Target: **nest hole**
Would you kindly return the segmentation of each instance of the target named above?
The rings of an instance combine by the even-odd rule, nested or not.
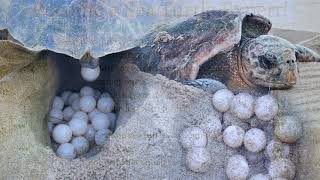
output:
[[[81,69],[81,65],[79,60],[65,55],[52,52],[48,52],[49,65],[54,83],[54,92],[52,96],[47,118],[50,141],[50,145],[53,150],[60,158],[71,159],[83,157],[91,157],[99,153],[103,146],[108,146],[108,140],[116,130],[119,108],[119,102],[121,98],[120,92],[121,86],[118,79],[121,79],[120,73],[115,72],[116,64],[111,61],[107,61],[103,57],[99,62],[101,70],[99,78],[92,82],[87,82],[82,78],[80,73]],[[84,96],[88,97],[86,102]],[[70,138],[70,130],[72,134]]]

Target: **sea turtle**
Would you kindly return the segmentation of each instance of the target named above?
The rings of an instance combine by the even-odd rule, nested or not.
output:
[[[147,35],[140,47],[125,52],[122,58],[138,65],[141,70],[155,74],[159,73],[171,79],[183,82],[185,84],[201,88],[211,92],[210,87],[214,89],[217,82],[211,79],[219,80],[224,83],[231,89],[237,92],[245,91],[258,92],[262,93],[271,89],[286,89],[291,87],[296,84],[298,75],[298,62],[320,62],[320,56],[312,50],[300,45],[295,45],[284,39],[270,35],[268,33],[272,25],[268,19],[259,15],[227,11],[214,11],[205,12],[198,14],[187,20],[172,26],[163,27]]]

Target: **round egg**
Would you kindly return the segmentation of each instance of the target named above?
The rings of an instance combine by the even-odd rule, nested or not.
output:
[[[80,105],[80,110],[81,110],[88,113],[89,112],[90,112],[95,109],[96,105],[96,101],[94,97],[92,96],[83,96],[80,98],[79,107]]]
[[[69,106],[67,107],[63,110],[63,119],[66,121],[70,121],[72,118],[75,112],[74,111],[72,108],[72,107]]]
[[[240,119],[247,120],[245,119],[250,119],[254,113],[254,97],[249,94],[245,93],[240,93],[235,96],[234,97],[231,102],[230,110],[234,115]]]
[[[207,136],[206,134],[201,128],[197,127],[190,127],[185,129],[184,129],[180,136],[180,141],[183,148],[187,149],[196,148],[196,147],[201,148],[205,147],[207,144]]]
[[[294,116],[283,116],[276,119],[275,134],[280,140],[281,141],[285,143],[294,143],[301,137],[303,132],[302,127],[302,125],[298,118],[297,118]]]
[[[244,145],[247,150],[251,152],[258,152],[262,151],[265,148],[266,144],[266,137],[265,132],[257,128],[253,128],[251,129],[245,133],[244,140]]]
[[[222,90],[218,90],[213,96],[212,101],[215,108],[216,109],[221,112],[225,112],[229,110],[231,102],[234,96],[234,94],[230,91],[226,89],[220,89]]]
[[[71,105],[69,104],[68,103],[69,96],[73,93],[71,91],[64,91],[63,93],[62,91],[61,97],[63,100],[65,105]]]
[[[80,111],[80,98],[75,99],[72,103],[71,106],[74,111]]]
[[[80,136],[85,134],[87,129],[87,122],[82,120],[83,119],[76,119],[72,118],[71,122],[70,120],[69,123],[70,129],[72,130],[72,134],[75,136]]]
[[[89,118],[87,114],[86,113],[81,111],[77,111],[77,112],[73,114],[72,119],[78,119],[82,120],[86,122],[88,122]]]
[[[249,174],[249,166],[246,159],[241,155],[235,155],[231,157],[230,158],[227,163],[226,170],[227,177],[231,180],[246,180]]]
[[[241,127],[237,126],[230,126],[226,128],[223,133],[223,140],[226,145],[233,148],[237,148],[241,146],[242,145],[245,133],[245,132]]]
[[[104,113],[108,113],[113,111],[115,104],[112,98],[108,97],[103,97],[99,99],[97,105],[98,110],[99,110]]]
[[[95,130],[91,124],[89,124],[87,128],[87,130],[84,136],[89,142],[93,142],[95,139],[96,130]]]
[[[92,119],[91,118],[92,126],[93,126],[95,130],[103,130],[103,129],[105,130],[109,128],[111,124],[111,121],[110,121],[108,116],[106,114],[100,113],[96,113],[98,114],[94,115]]]
[[[57,152],[58,157],[70,160],[74,159],[76,156],[76,154],[75,149],[73,145],[69,143],[66,143],[62,144],[58,147]]]
[[[274,98],[270,95],[267,95],[260,97],[256,100],[255,104],[254,111],[256,115],[259,120],[268,121],[272,120],[276,115],[278,111],[278,104]]]
[[[53,108],[49,113],[49,121],[55,124],[56,124],[60,123],[63,119],[63,111],[62,113],[61,109]]]
[[[271,180],[270,176],[265,174],[256,174],[252,176],[251,176],[249,180]]]
[[[209,169],[211,162],[211,158],[210,154],[207,149],[203,148],[192,148],[188,150],[186,157],[186,165],[188,169],[194,172],[201,173],[207,172]]]
[[[69,126],[68,126],[64,124],[60,124],[56,126],[55,126],[53,130],[52,135],[53,138],[56,142],[61,144],[66,143],[70,141],[72,137],[72,131]]]
[[[85,138],[81,136],[77,137],[74,137],[71,142],[72,145],[74,146],[76,154],[79,155],[85,154],[89,149],[89,141]]]
[[[273,161],[271,161],[268,171],[270,176],[273,178],[285,178],[289,180],[290,180],[294,179],[295,175],[295,167],[294,163],[293,163],[288,159],[281,158]]]
[[[266,148],[265,153],[271,160],[273,160],[281,158],[288,158],[290,154],[290,146],[286,144],[282,144],[284,143],[277,141],[273,140],[269,142]]]
[[[80,91],[80,96],[94,96],[94,89],[88,86],[85,86],[81,88]]]
[[[102,130],[98,130],[95,135],[95,142],[96,144],[101,146],[107,143],[109,136],[113,133],[110,130],[106,129],[100,129]]]
[[[100,73],[100,68],[99,66],[95,68],[93,68],[81,67],[81,75],[84,80],[90,82],[94,81],[99,77]]]
[[[55,96],[53,100],[52,107],[52,108],[56,108],[62,110],[64,106],[64,101],[61,97],[57,96]]]
[[[69,96],[67,105],[72,105],[73,101],[80,98],[80,97],[78,93],[73,93]]]

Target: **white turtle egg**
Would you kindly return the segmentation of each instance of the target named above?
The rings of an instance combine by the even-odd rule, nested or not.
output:
[[[52,108],[49,114],[49,121],[55,124],[56,124],[60,123],[63,119],[63,114],[61,110],[62,109]]]
[[[245,132],[241,127],[237,126],[230,126],[226,128],[223,133],[223,137],[224,143],[228,146],[233,148],[237,148],[241,146],[242,145],[245,133]]]
[[[192,149],[188,150],[186,158],[186,162],[187,168],[194,172],[201,173],[207,172],[208,171],[212,160],[210,154],[207,149],[203,148],[190,148]]]
[[[289,180],[290,180],[294,179],[295,175],[295,166],[293,162],[292,162],[288,159],[281,158],[273,161],[271,161],[271,162],[268,170],[269,174],[272,178],[285,178]]]
[[[73,145],[69,143],[66,143],[62,144],[58,147],[57,152],[58,157],[70,160],[74,159],[76,156],[76,154],[75,149]]]
[[[72,119],[69,123],[70,129],[72,130],[72,134],[75,136],[80,136],[85,134],[87,129],[87,122],[82,120],[83,119],[78,119],[72,118]]]
[[[99,77],[100,73],[100,67],[98,66],[95,68],[93,68],[81,67],[81,75],[84,80],[90,82],[94,81]]]
[[[302,129],[302,125],[300,121],[294,116],[282,116],[277,119],[275,129],[275,133],[276,135],[280,140],[281,141],[285,143],[295,143],[302,135],[303,130]]]
[[[64,101],[61,97],[57,96],[55,96],[54,100],[53,98],[52,108],[56,108],[62,110],[64,106]]]
[[[273,160],[281,158],[288,158],[290,154],[290,146],[281,142],[273,140],[271,140],[268,144],[266,148],[265,153],[271,160]]]
[[[205,132],[202,129],[198,127],[191,127],[184,129],[180,136],[180,141],[183,148],[188,149],[199,147],[203,148],[204,147],[207,145],[207,136]]]
[[[80,111],[80,98],[75,99],[72,103],[71,106],[74,111]]]
[[[278,111],[278,105],[275,99],[270,95],[266,95],[261,97],[260,97],[256,100],[254,109],[255,113],[259,120],[268,121],[272,120],[274,118]]]
[[[73,118],[72,117],[74,114],[75,113],[73,109],[69,106],[67,107],[63,110],[63,118],[65,121],[69,121]]]
[[[89,141],[85,138],[81,136],[77,137],[74,137],[71,142],[72,145],[74,146],[76,154],[79,155],[81,155],[85,153],[89,150]]]
[[[245,93],[239,93],[232,99],[230,109],[233,114],[240,119],[247,120],[245,119],[250,119],[254,113],[254,97],[249,94]]]
[[[50,136],[53,130],[54,126],[55,125],[51,122],[48,122],[48,129]]]
[[[102,112],[95,108],[95,109],[88,114],[90,120],[92,121],[93,117],[94,116],[99,113],[103,113]]]
[[[249,166],[247,160],[241,155],[234,155],[229,159],[227,163],[226,170],[227,177],[231,180],[246,180],[249,174]]]
[[[115,104],[112,98],[110,97],[103,97],[99,99],[97,105],[98,110],[99,110],[104,113],[108,113],[113,111]]]
[[[81,111],[78,111],[75,113],[74,114],[72,117],[72,119],[78,119],[82,120],[86,122],[88,122],[89,119],[87,114],[86,113]]]
[[[269,180],[272,179],[268,176],[270,175],[261,174],[256,174],[252,176],[251,176],[249,180]]]
[[[92,96],[82,96],[80,99],[79,105],[81,110],[85,112],[91,112],[94,108],[95,110],[96,105],[96,101],[94,97]]]
[[[108,129],[110,127],[111,123],[111,121],[110,121],[108,116],[106,114],[100,113],[96,113],[98,114],[94,115],[92,119],[91,118],[92,125],[96,131],[97,130]]]
[[[247,150],[251,152],[259,152],[265,148],[266,144],[266,137],[265,132],[257,128],[253,128],[251,129],[245,133],[244,140],[244,145]]]
[[[56,142],[61,144],[66,143],[70,141],[72,137],[72,132],[69,126],[64,124],[58,124],[60,125],[55,126],[53,130],[52,136],[53,138]]]
[[[100,97],[101,95],[101,92],[100,91],[95,89],[94,92],[94,97],[97,101]]]
[[[69,96],[68,101],[67,105],[68,103],[68,105],[72,105],[73,101],[80,98],[79,94],[77,93],[73,93]]]
[[[106,113],[106,114],[108,117],[111,123],[110,126],[109,130],[110,129],[111,129],[115,128],[116,124],[116,114],[112,113]]]
[[[109,137],[112,133],[110,130],[106,129],[100,129],[102,130],[98,130],[95,135],[95,143],[98,145],[102,146],[102,145],[106,144]]]
[[[65,105],[69,105],[71,104],[68,104],[68,100],[70,96],[72,93],[71,91],[65,91],[61,93],[61,97],[63,100]]]
[[[94,141],[95,137],[96,131],[90,123],[87,128],[87,130],[84,136],[89,142],[90,142]]]
[[[213,96],[212,101],[215,108],[216,109],[221,112],[225,112],[229,110],[231,102],[234,96],[234,94],[230,91],[226,89],[220,89],[222,90],[218,90]]]
[[[85,86],[81,88],[80,91],[80,96],[94,96],[94,89],[88,86]]]
[[[110,93],[106,92],[102,93],[102,95],[101,93],[100,98],[106,97],[110,97],[111,99],[111,97]]]

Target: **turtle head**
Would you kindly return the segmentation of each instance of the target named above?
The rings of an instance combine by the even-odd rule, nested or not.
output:
[[[239,66],[241,69],[243,77],[246,81],[254,85],[261,86],[273,89],[286,89],[291,87],[296,84],[298,74],[297,65],[296,50],[295,46],[286,40],[281,38],[269,35],[262,35],[258,37],[250,40],[243,45],[241,54],[241,58],[239,58]]]

